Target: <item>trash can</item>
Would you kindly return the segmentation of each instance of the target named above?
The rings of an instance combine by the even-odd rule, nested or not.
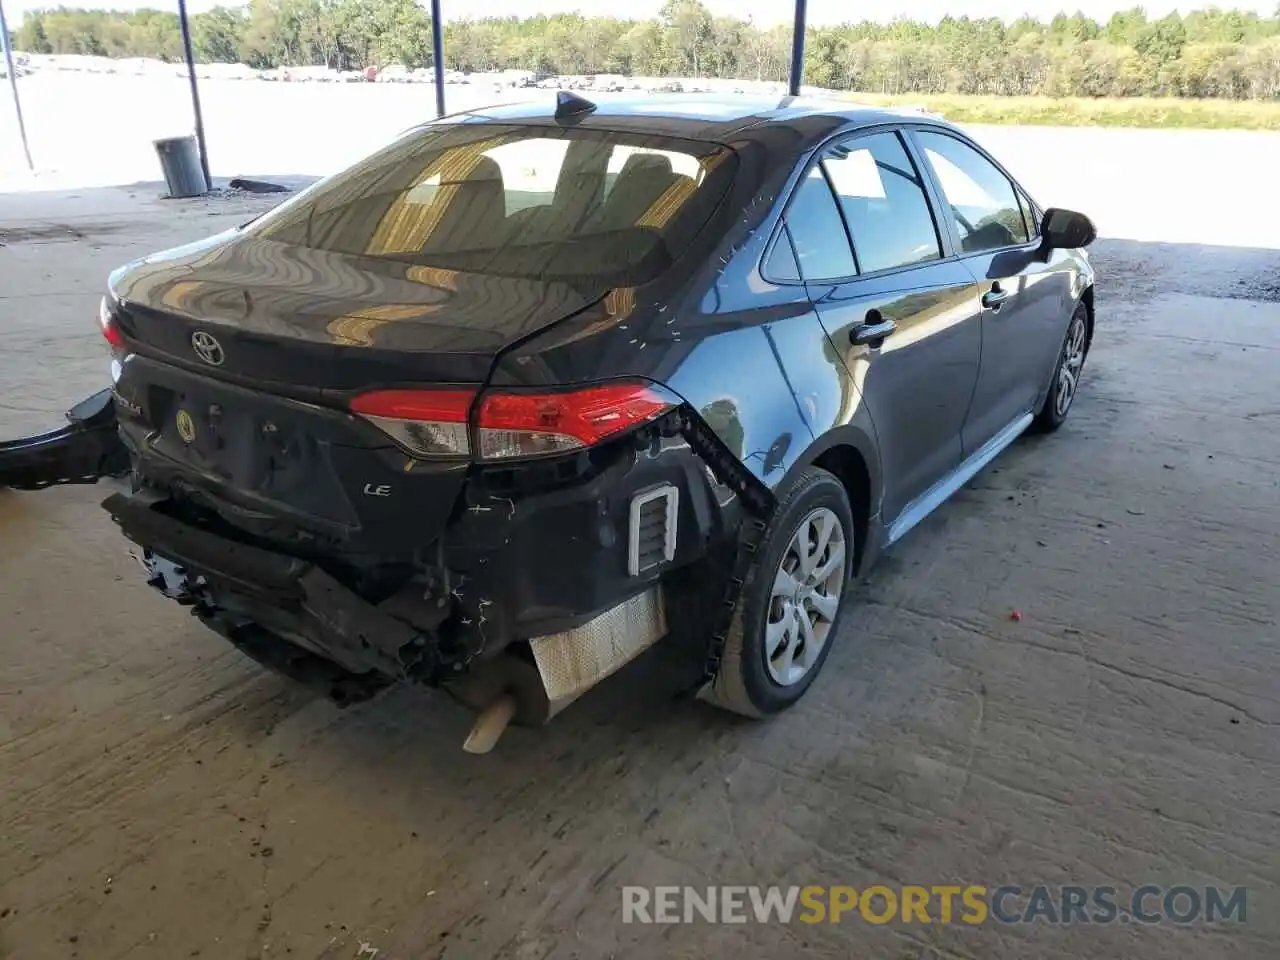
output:
[[[203,195],[209,191],[204,178],[197,142],[193,135],[155,140],[154,144],[162,169],[164,178],[171,198],[185,198]]]

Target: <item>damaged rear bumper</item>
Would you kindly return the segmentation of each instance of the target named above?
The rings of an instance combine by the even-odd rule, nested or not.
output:
[[[529,639],[527,659],[503,650],[490,657],[462,663],[442,654],[450,648],[441,635],[458,624],[446,624],[442,607],[440,629],[426,628],[403,619],[403,603],[392,612],[362,598],[313,562],[233,540],[165,514],[165,501],[150,494],[115,494],[102,504],[127,538],[143,548],[140,558],[151,586],[179,603],[253,659],[345,705],[369,698],[394,681],[414,681],[442,687],[479,710],[507,695],[517,704],[512,712],[522,723],[544,723],[591,687],[667,635],[664,595],[657,582],[569,630]]]
[[[442,687],[482,712],[506,700],[502,713],[525,723],[540,724],[665,635],[700,658],[704,675],[715,667],[755,538],[738,534],[762,529],[767,496],[694,417],[674,417],[601,456],[474,472],[440,537],[406,563],[403,555],[367,553],[295,540],[269,540],[245,532],[207,496],[149,482],[146,460],[138,464],[139,493],[111,496],[103,504],[128,538],[141,547],[149,581],[256,660],[346,703],[358,700],[399,679]],[[377,573],[389,568],[401,572],[380,582]]]
[[[35,490],[59,484],[93,483],[102,478],[128,474],[130,467],[129,455],[118,435],[116,415],[111,390],[105,389],[79,402],[67,414],[68,426],[39,436],[0,443],[0,486],[26,490]]]
[[[341,702],[359,698],[356,692],[372,692],[396,679],[431,679],[438,665],[437,644],[431,634],[370,604],[311,562],[227,539],[163,514],[147,496],[114,494],[102,503],[127,538],[145,549],[142,558],[151,584],[172,599],[191,607],[201,619],[256,659],[313,686],[322,685],[325,692]],[[285,639],[300,652],[292,657],[277,640]],[[207,602],[215,594],[222,602],[217,605]],[[333,669],[325,669],[319,661],[328,661]]]

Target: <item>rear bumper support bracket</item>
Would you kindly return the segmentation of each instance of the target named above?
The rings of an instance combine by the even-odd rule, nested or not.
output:
[[[713,627],[708,644],[700,678],[695,687],[694,693],[713,680],[719,671],[724,649],[741,597],[743,586],[754,562],[776,506],[776,496],[738,460],[708,426],[693,411],[683,410],[681,416],[681,432],[693,450],[709,467],[717,479],[736,494],[749,515],[741,526],[731,571],[725,580],[724,589],[712,621]]]
[[[146,550],[143,560],[152,586],[181,603],[193,606],[197,615],[233,640],[238,638],[217,625],[256,621],[305,637],[334,662],[356,676],[373,675],[438,684],[442,670],[436,638],[356,595],[319,567],[307,561],[227,539],[160,513],[144,498],[115,493],[102,503],[126,537]],[[221,596],[235,597],[237,602],[224,605]]]

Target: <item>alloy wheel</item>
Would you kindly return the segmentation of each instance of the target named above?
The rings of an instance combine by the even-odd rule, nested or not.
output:
[[[846,537],[838,516],[828,507],[819,507],[808,514],[797,527],[781,560],[774,579],[765,631],[764,655],[769,676],[780,686],[790,686],[804,678],[818,660],[835,619],[846,577]]]
[[[1055,414],[1060,418],[1065,416],[1075,396],[1085,358],[1086,342],[1086,324],[1083,316],[1075,315],[1066,342],[1060,367],[1054,401]]]

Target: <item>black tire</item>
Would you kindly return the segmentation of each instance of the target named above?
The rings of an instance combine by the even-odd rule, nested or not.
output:
[[[1065,335],[1045,398],[1033,421],[1032,428],[1035,432],[1046,433],[1057,430],[1066,420],[1077,394],[1089,346],[1089,319],[1087,306],[1082,301],[1076,307]],[[1073,363],[1075,379],[1063,406],[1063,393],[1069,388],[1062,369],[1069,363]]]
[[[753,719],[781,712],[798,701],[814,681],[835,642],[845,608],[849,603],[851,573],[858,539],[847,492],[841,482],[830,472],[811,466],[779,500],[772,522],[762,541],[757,561],[748,573],[726,643],[718,674],[700,693],[700,698],[724,709]],[[825,636],[802,676],[792,683],[781,684],[768,663],[766,633],[771,617],[777,616],[776,628],[782,619],[774,593],[774,581],[784,563],[796,559],[792,542],[803,524],[826,519],[826,511],[835,516],[845,553],[840,571],[840,589],[833,618],[825,625]],[[831,546],[819,557],[817,573],[821,573],[823,556],[829,560],[834,552]],[[804,632],[798,619],[796,628],[802,636],[814,637],[814,628]],[[804,610],[804,603],[797,599],[793,606]],[[825,583],[834,585],[834,572]],[[812,610],[803,615],[818,618]],[[829,603],[829,594],[819,598]]]

